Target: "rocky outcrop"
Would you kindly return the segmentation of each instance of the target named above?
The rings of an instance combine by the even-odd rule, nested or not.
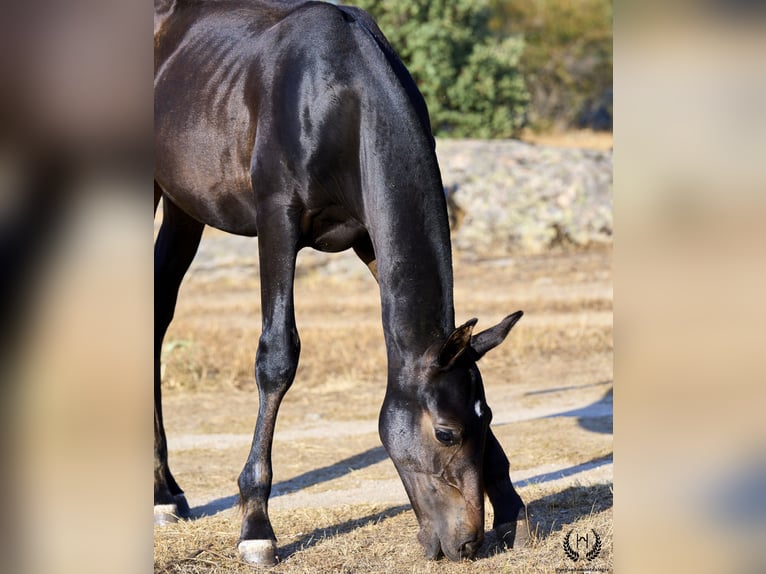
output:
[[[521,252],[540,252],[560,244],[580,246],[612,242],[612,152],[540,146],[513,140],[438,140],[437,151],[444,185],[450,192],[451,220],[455,226],[452,236],[455,251],[478,257],[495,257]]]

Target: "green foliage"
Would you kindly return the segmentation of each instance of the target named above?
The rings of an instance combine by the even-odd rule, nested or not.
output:
[[[531,98],[529,120],[536,129],[564,128],[576,125],[581,118],[598,105],[607,106],[611,117],[611,103],[603,102],[604,95],[612,87],[612,0],[492,0],[493,16],[489,26],[497,33],[510,34],[522,34],[525,40],[525,50],[520,63]]]
[[[509,137],[517,133],[524,123],[529,97],[519,68],[524,42],[518,37],[511,36],[501,40],[491,33],[489,25],[491,15],[488,0],[350,0],[354,4],[371,13],[413,76],[428,105],[433,130],[436,135],[459,137]]]

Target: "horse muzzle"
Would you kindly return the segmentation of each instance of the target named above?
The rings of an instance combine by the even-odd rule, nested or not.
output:
[[[480,530],[466,538],[462,538],[463,542],[444,543],[436,533],[430,532],[422,527],[418,535],[418,539],[424,550],[426,559],[431,560],[437,560],[443,555],[453,561],[469,560],[473,559],[482,545],[484,538],[483,530]]]
[[[418,500],[415,506],[420,528],[417,538],[424,550],[427,559],[435,560],[444,555],[452,561],[458,561],[474,558],[484,540],[484,520],[483,503],[476,506],[467,503],[459,491],[453,487],[441,484],[430,493],[441,491],[441,496],[435,500],[427,496],[409,498]]]

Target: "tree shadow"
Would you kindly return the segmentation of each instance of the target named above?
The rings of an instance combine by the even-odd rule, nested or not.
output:
[[[513,482],[516,488],[524,487],[533,484],[540,484],[564,478],[602,466],[613,463],[613,452],[608,455],[595,458],[589,461],[561,469],[537,475],[518,481]]]
[[[613,434],[613,386],[611,386],[600,399],[586,406],[539,417],[544,418],[572,417],[577,419],[578,424],[584,429],[592,432],[608,434]],[[584,388],[612,384],[612,381],[603,381],[598,383],[546,389],[524,393],[525,396],[567,391],[574,391]],[[498,424],[493,426],[505,426],[514,424],[514,420]]]
[[[273,485],[270,499],[296,492],[314,485],[334,480],[350,473],[373,465],[386,459],[388,455],[382,446],[378,446],[329,465],[306,472],[300,475]],[[232,495],[212,500],[206,504],[193,507],[190,511],[190,520],[208,516],[230,508],[239,502],[239,495]]]
[[[297,552],[308,549],[320,543],[324,540],[328,538],[346,534],[372,523],[376,523],[389,518],[397,516],[411,509],[411,505],[407,504],[392,507],[382,511],[359,518],[346,521],[339,524],[316,528],[295,541],[288,544],[280,548],[278,552],[280,560],[284,561]]]
[[[608,391],[598,400],[584,407],[556,413],[544,418],[571,417],[576,417],[580,426],[584,429],[593,432],[608,434],[613,434],[613,387],[610,387]]]
[[[532,396],[545,394],[562,392],[567,391],[606,385],[611,385],[613,381],[609,380],[594,383],[590,383],[579,385],[573,385],[561,387],[550,388],[526,392],[523,396]]]

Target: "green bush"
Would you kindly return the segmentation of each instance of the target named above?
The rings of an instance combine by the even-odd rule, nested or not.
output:
[[[406,65],[427,102],[434,134],[441,136],[493,138],[514,136],[524,124],[529,96],[519,67],[523,50],[523,42],[518,35],[500,39],[491,33],[489,26],[490,18],[489,0],[352,0],[348,2],[369,11]]]
[[[522,34],[525,41],[525,50],[521,60],[521,67],[531,98],[529,121],[533,128],[540,130],[572,127],[584,122],[592,121],[589,117],[599,108],[611,118],[611,101],[609,97],[612,85],[612,0],[492,0],[492,19],[489,27],[498,34]]]

